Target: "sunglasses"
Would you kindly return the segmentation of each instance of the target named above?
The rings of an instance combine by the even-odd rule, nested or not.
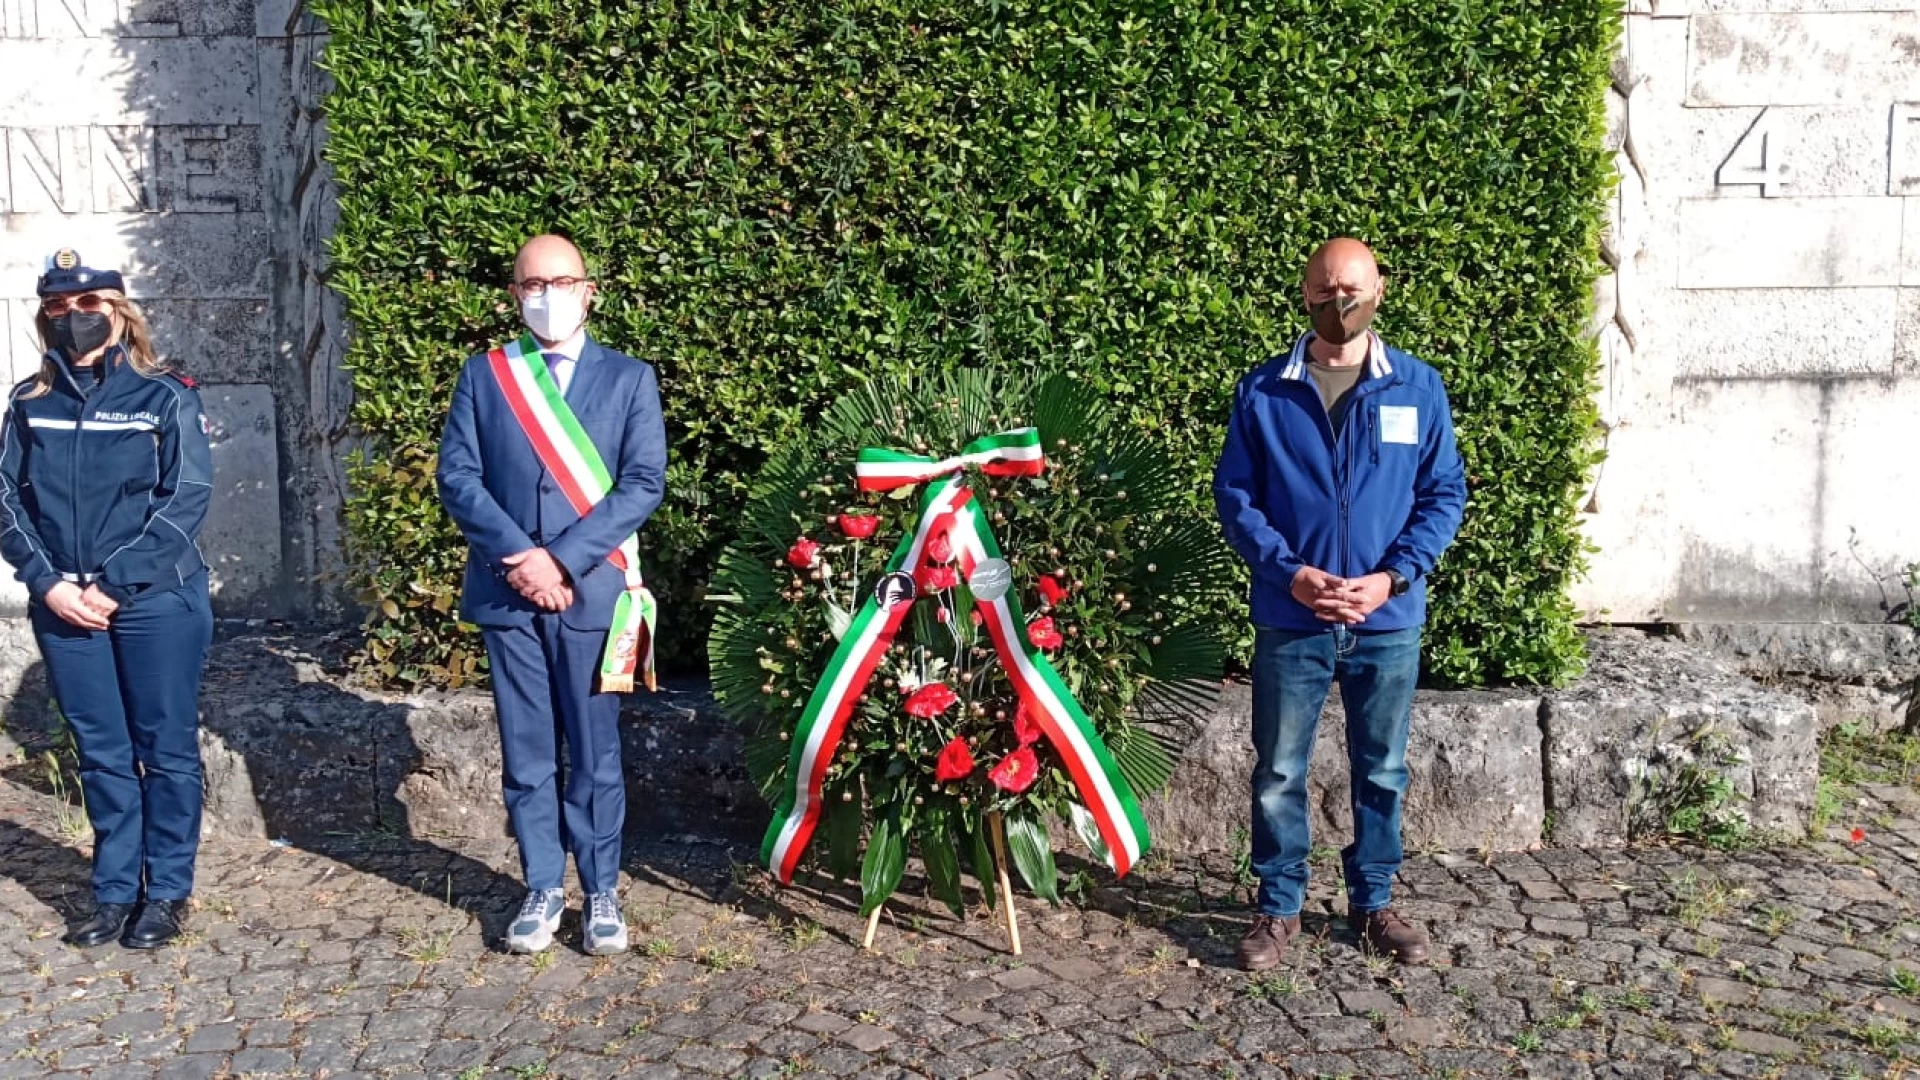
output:
[[[77,295],[49,297],[41,303],[41,312],[49,318],[56,318],[66,315],[75,310],[87,313],[100,313],[109,310],[113,304],[110,298],[96,293],[85,293]]]

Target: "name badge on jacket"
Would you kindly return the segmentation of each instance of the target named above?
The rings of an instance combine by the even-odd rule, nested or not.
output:
[[[1416,445],[1419,441],[1418,406],[1382,406],[1380,410],[1381,436],[1382,443]]]

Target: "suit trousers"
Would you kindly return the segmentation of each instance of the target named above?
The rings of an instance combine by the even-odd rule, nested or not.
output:
[[[115,613],[107,630],[88,630],[66,623],[38,602],[30,606],[30,619],[55,698],[75,738],[85,805],[95,833],[92,885],[98,904],[187,899],[192,892],[203,805],[203,777],[198,738],[198,697],[203,664],[213,631],[206,572],[175,588],[148,590]]]
[[[483,627],[503,754],[503,798],[520,851],[523,874],[529,889],[562,888],[567,853],[572,854],[584,889],[589,893],[614,892],[618,879],[626,798],[618,724],[621,701],[619,694],[593,692],[607,631],[568,628],[557,614],[540,613],[525,627]]]

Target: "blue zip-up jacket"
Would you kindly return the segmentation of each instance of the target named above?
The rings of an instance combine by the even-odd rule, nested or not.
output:
[[[101,360],[102,379],[84,396],[57,351],[50,355],[58,374],[49,392],[27,398],[32,379],[16,385],[11,393],[0,450],[0,552],[37,602],[60,580],[98,585],[103,593],[125,605],[150,588],[168,589],[183,584],[206,565],[196,542],[209,505],[212,479],[210,448],[200,398],[190,382],[175,374],[142,375],[114,345]]]
[[[1295,572],[1308,565],[1348,579],[1395,568],[1413,584],[1406,594],[1390,599],[1354,629],[1388,632],[1423,625],[1426,612],[1425,580],[1460,525],[1466,497],[1465,471],[1456,447],[1449,404],[1437,371],[1408,354],[1387,347],[1373,334],[1366,374],[1355,386],[1338,436],[1307,369],[1309,332],[1285,355],[1272,359],[1239,381],[1214,482],[1215,505],[1226,539],[1252,569],[1250,604],[1255,625],[1297,631],[1324,631],[1333,628],[1290,595]]]

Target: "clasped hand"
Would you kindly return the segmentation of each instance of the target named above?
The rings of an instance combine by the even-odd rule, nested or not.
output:
[[[508,584],[530,602],[545,611],[558,612],[571,606],[574,594],[563,569],[545,548],[534,548],[505,557],[502,561],[510,570],[506,579]]]
[[[88,585],[84,590],[75,583],[62,581],[49,590],[44,598],[44,603],[56,616],[74,626],[90,630],[105,630],[119,606],[118,602],[107,596],[95,585]]]
[[[1290,594],[1301,604],[1311,609],[1320,620],[1351,626],[1360,624],[1388,599],[1391,591],[1391,579],[1384,573],[1376,573],[1350,579],[1339,577],[1313,567],[1302,567],[1294,576]]]

